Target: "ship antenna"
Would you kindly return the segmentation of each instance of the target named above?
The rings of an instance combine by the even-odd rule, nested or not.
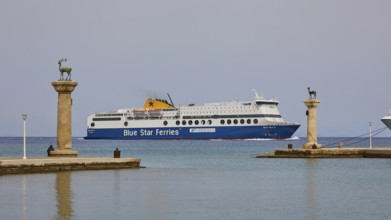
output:
[[[255,89],[253,89],[253,91],[255,94],[255,99],[261,99],[264,97],[259,96],[259,95]],[[262,94],[262,96],[263,96],[263,95]]]
[[[175,107],[175,106],[168,92],[167,94],[172,106]]]

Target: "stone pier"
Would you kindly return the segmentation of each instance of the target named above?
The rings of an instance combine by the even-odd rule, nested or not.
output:
[[[317,99],[309,99],[305,101],[304,102],[308,109],[307,112],[307,143],[303,145],[304,150],[305,149],[316,149],[321,148],[322,144],[317,143],[317,108],[321,102]]]
[[[321,102],[316,98],[316,91],[310,91],[310,88],[308,88],[310,95],[309,99],[304,101],[304,102],[308,109],[306,113],[307,117],[307,143],[303,145],[303,148],[294,149],[292,144],[288,144],[288,149],[277,149],[271,153],[266,153],[256,156],[258,158],[323,158],[391,158],[391,148],[322,148],[321,144],[317,143],[317,108]]]
[[[71,150],[72,148],[72,101],[71,94],[74,90],[78,83],[74,81],[55,81],[51,83],[58,94],[58,102],[57,125],[57,150],[51,151],[50,156],[75,157],[78,155],[78,151]]]
[[[95,170],[122,169],[137,168],[145,168],[140,166],[141,159],[135,158],[85,158],[75,157],[71,158],[63,157],[53,157],[49,158],[45,157],[46,158],[29,158],[25,160],[21,159],[13,158],[0,158],[0,175],[15,174],[45,173],[51,172],[68,171]]]
[[[258,158],[306,158],[310,159],[319,158],[391,158],[391,148],[331,148],[311,149],[307,149],[299,148],[297,149],[277,149],[271,153],[267,153],[260,155],[255,156]]]

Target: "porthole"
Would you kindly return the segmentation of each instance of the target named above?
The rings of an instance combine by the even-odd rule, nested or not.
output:
[[[227,121],[227,125],[228,123],[229,125],[232,123],[231,119],[228,119]]]
[[[238,120],[236,119],[234,119],[234,124],[238,124]]]
[[[166,127],[168,123],[169,122],[165,121],[163,123]]]
[[[95,125],[95,123],[93,121],[91,124],[91,127],[94,127]]]
[[[128,126],[128,122],[126,120],[124,123],[124,126]]]
[[[176,122],[176,125],[180,125],[180,121],[178,119]]]
[[[247,124],[251,124],[251,119],[247,119]]]
[[[182,122],[182,125],[186,125],[186,121],[184,119]]]
[[[202,120],[201,123],[203,125],[205,125],[206,122],[204,121],[206,120]]]
[[[208,125],[211,125],[212,124],[212,120],[208,120]]]
[[[240,121],[240,124],[244,124],[245,122],[244,118],[243,120],[242,118]]]
[[[254,124],[258,124],[258,119],[254,119],[253,122]]]
[[[195,125],[199,125],[199,121],[197,120],[195,120]]]
[[[192,125],[193,123],[192,119],[191,121],[190,119],[188,122],[189,125]]]
[[[225,120],[222,119],[220,122],[223,126],[225,124]]]

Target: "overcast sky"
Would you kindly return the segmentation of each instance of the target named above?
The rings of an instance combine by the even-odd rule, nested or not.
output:
[[[307,86],[317,90],[321,103],[318,109],[318,136],[355,136],[369,132],[368,122],[373,122],[373,130],[384,127],[380,120],[391,107],[391,0],[176,0],[82,0],[20,0],[1,0],[0,5],[0,136],[23,136],[22,113],[27,112],[27,136],[56,136],[57,95],[50,83],[60,78],[57,63],[60,58],[68,58],[66,64],[72,67],[72,79],[79,83],[73,94],[73,136],[82,137],[86,135],[87,117],[94,112],[114,110],[121,108],[142,107],[147,96],[170,94],[176,105],[237,100],[252,100],[254,88],[266,98],[275,98],[280,102],[279,109],[285,120],[302,124],[295,136],[306,136],[306,121],[304,100],[308,98]],[[388,129],[383,135],[389,137],[391,133]]]

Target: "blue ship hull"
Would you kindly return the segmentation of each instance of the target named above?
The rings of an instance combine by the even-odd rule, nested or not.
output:
[[[298,129],[300,125],[294,124],[292,125],[281,125],[259,126],[233,126],[211,127],[172,127],[140,128],[116,128],[108,129],[110,128],[98,129],[88,129],[86,139],[119,139],[140,140],[157,139],[155,140],[164,139],[286,139],[292,137],[293,133]]]

